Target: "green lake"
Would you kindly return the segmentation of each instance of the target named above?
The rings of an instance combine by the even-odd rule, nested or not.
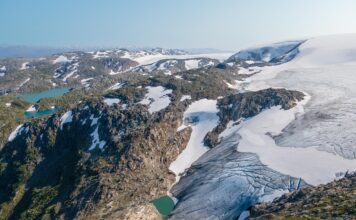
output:
[[[175,205],[173,200],[168,196],[164,196],[162,197],[161,197],[152,201],[152,202],[161,215],[165,217],[169,215],[173,210]]]
[[[39,101],[40,99],[45,98],[59,97],[70,91],[70,88],[66,87],[62,88],[60,88],[52,89],[36,93],[33,93],[21,95],[21,98],[28,102],[33,103],[35,103]]]

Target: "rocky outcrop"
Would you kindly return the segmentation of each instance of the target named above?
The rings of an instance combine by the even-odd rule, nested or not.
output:
[[[249,118],[254,116],[261,112],[262,110],[267,109],[273,106],[281,106],[282,109],[289,109],[295,106],[296,102],[302,100],[304,96],[303,92],[296,91],[292,91],[284,89],[273,89],[269,88],[271,89],[266,89],[255,92],[249,92],[241,93],[230,95],[224,98],[219,100],[218,105],[220,110],[218,114],[220,118],[221,123],[211,132],[209,132],[205,139],[205,144],[211,147],[215,146],[218,142],[218,135],[225,129],[228,122],[232,120],[233,121],[237,121],[241,119]]]
[[[325,185],[304,188],[288,194],[286,194],[275,200],[271,203],[263,203],[252,207],[250,213],[250,219],[356,219],[356,173],[352,174],[348,174],[343,178]]]
[[[159,214],[155,207],[151,204],[147,204],[141,206],[130,208],[122,219],[125,220],[163,220],[162,216]],[[113,219],[118,219],[118,217],[113,216],[112,215]]]
[[[289,41],[283,42],[273,44],[268,46],[257,48],[252,48],[240,51],[232,56],[226,60],[226,63],[233,62],[246,61],[263,62],[273,64],[275,65],[287,62],[293,59],[299,52],[298,47],[305,41]]]

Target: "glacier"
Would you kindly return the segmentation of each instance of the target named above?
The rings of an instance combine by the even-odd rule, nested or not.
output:
[[[243,51],[229,58],[226,62],[238,62],[239,59],[268,62],[266,66],[257,66],[259,71],[245,80],[243,91],[256,91],[268,88],[283,88],[300,91],[308,94],[307,99],[292,109],[286,110],[281,109],[277,106],[267,109],[256,116],[246,119],[236,126],[233,122],[229,122],[226,129],[220,134],[221,140],[219,144],[208,151],[195,161],[169,192],[179,200],[169,219],[231,219],[237,217],[252,205],[260,201],[269,201],[296,186],[300,187],[327,183],[337,178],[341,174],[356,170],[356,135],[354,126],[356,121],[356,98],[356,71],[356,34],[344,34],[319,37],[301,41],[295,41],[284,44],[278,44],[261,48],[256,48]],[[254,68],[254,63],[250,62],[250,67]]]

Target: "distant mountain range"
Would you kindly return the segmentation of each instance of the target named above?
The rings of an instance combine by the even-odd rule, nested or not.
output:
[[[54,54],[73,51],[87,51],[103,50],[107,50],[112,49],[107,47],[92,47],[88,48],[76,47],[68,47],[62,48],[48,47],[14,46],[6,46],[2,45],[4,46],[0,46],[0,58],[34,58],[45,57]],[[193,49],[184,49],[187,53],[192,54],[217,53],[230,52],[230,51],[208,48],[195,48]],[[156,48],[148,47],[125,47],[128,49],[133,51],[146,50],[151,50]]]

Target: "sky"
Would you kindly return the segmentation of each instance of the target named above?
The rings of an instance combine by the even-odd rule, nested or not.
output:
[[[184,48],[213,48],[231,51],[269,42],[306,38],[314,36],[344,33],[356,33],[356,0],[350,0],[55,0],[0,0],[0,45],[44,46],[57,47],[145,47]]]

